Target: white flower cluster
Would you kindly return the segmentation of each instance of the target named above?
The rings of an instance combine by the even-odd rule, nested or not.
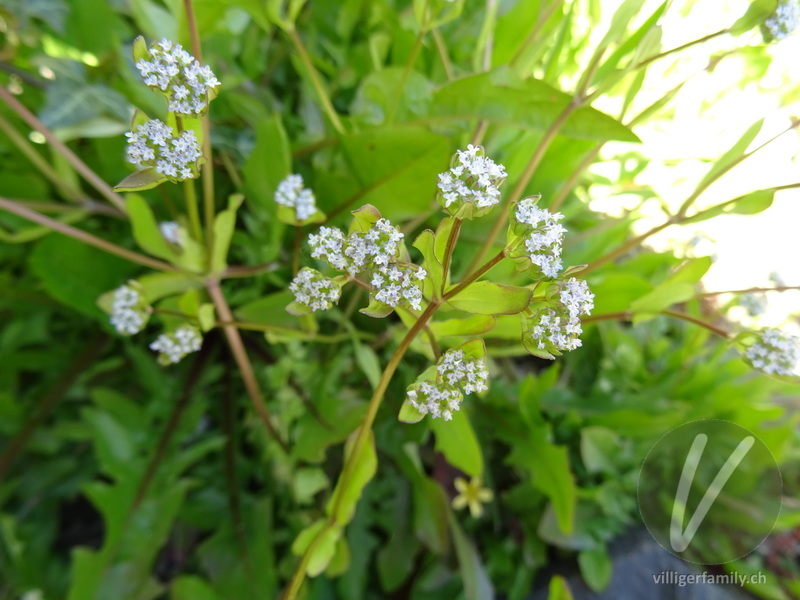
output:
[[[150,344],[150,349],[160,352],[159,359],[163,364],[177,363],[186,355],[200,350],[202,343],[202,337],[197,329],[191,326],[184,326],[179,328],[170,334],[161,334],[155,341]]]
[[[275,203],[295,209],[296,218],[301,221],[307,219],[313,215],[316,211],[315,197],[311,189],[304,188],[304,183],[301,175],[297,174],[291,174],[281,181],[274,196]]]
[[[182,245],[181,233],[179,223],[172,221],[168,221],[159,223],[159,229],[162,235],[167,241],[176,245]]]
[[[386,219],[380,219],[366,232],[353,232],[346,238],[338,228],[321,227],[319,233],[308,236],[312,257],[324,260],[334,268],[354,276],[363,271],[387,266],[395,260],[403,235]]]
[[[454,155],[450,170],[438,176],[439,200],[443,207],[453,214],[465,203],[473,204],[476,209],[480,209],[477,214],[484,214],[500,200],[500,188],[507,175],[503,166],[496,163],[484,155],[483,147],[470,145],[465,151],[460,150]]]
[[[204,112],[208,104],[208,93],[221,84],[208,66],[201,66],[197,60],[179,45],[163,38],[161,42],[153,44],[149,49],[150,60],[141,59],[135,64],[146,85],[166,93],[169,98],[169,110],[180,116],[195,116]]]
[[[377,291],[374,298],[394,308],[399,305],[409,306],[415,310],[421,310],[421,303],[423,298],[422,283],[428,274],[423,268],[410,264],[399,265],[393,264],[381,268],[374,272],[371,282]]]
[[[800,4],[795,0],[788,0],[788,1],[780,3],[775,13],[764,23],[774,39],[781,40],[788,38],[800,24]]]
[[[437,366],[437,372],[450,386],[461,385],[465,394],[476,393],[488,390],[488,371],[485,367],[483,360],[471,357],[467,358],[462,350],[450,350],[445,353]]]
[[[788,376],[798,375],[798,362],[800,362],[800,338],[776,329],[771,328],[763,330],[760,340],[749,346],[744,354],[754,367],[768,374]]]
[[[300,270],[294,278],[289,287],[290,291],[294,292],[296,302],[309,308],[313,311],[329,309],[333,303],[337,303],[340,297],[341,289],[335,282],[316,270],[307,267]]]
[[[123,285],[115,290],[113,300],[112,310],[110,318],[111,323],[120,334],[125,335],[134,335],[143,329],[147,321],[149,309],[137,290],[127,285]]]
[[[201,149],[194,132],[190,130],[182,132],[179,136],[173,136],[173,129],[158,119],[153,119],[137,126],[135,132],[127,132],[128,144],[127,154],[129,162],[141,167],[155,167],[158,172],[173,180],[180,181],[194,177],[192,166],[201,155]]]
[[[407,392],[407,397],[411,405],[423,414],[429,414],[433,418],[442,418],[446,420],[451,420],[454,412],[460,409],[460,405],[463,398],[462,391],[467,394],[481,392],[488,389],[488,372],[482,359],[467,357],[462,350],[449,350],[440,359],[437,365],[437,371],[438,375],[436,381],[424,381],[414,385]]]
[[[563,285],[556,300],[547,307],[539,311],[532,317],[529,326],[528,333],[532,335],[534,345],[540,350],[550,352],[554,351],[561,352],[573,350],[581,346],[580,336],[582,332],[581,317],[590,313],[594,306],[594,295],[589,289],[585,281],[570,277]]]
[[[532,262],[544,277],[551,278],[557,277],[563,268],[561,258],[563,239],[566,229],[557,222],[564,218],[561,213],[552,213],[537,206],[538,198],[526,198],[517,204],[514,214],[515,220],[529,232],[524,242],[526,252]]]

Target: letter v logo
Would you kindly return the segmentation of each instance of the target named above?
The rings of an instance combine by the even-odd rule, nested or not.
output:
[[[726,460],[700,501],[694,513],[690,518],[685,530],[683,528],[684,519],[687,509],[689,493],[699,464],[708,440],[708,435],[700,433],[695,438],[684,463],[675,498],[670,525],[670,543],[674,552],[682,552],[686,550],[710,509],[728,480],[755,443],[755,439],[752,435],[744,438]]]

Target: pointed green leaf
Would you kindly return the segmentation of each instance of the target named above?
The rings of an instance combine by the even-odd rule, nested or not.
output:
[[[244,196],[240,194],[234,194],[229,197],[228,208],[217,215],[214,225],[214,248],[212,256],[212,272],[218,273],[224,271],[227,267],[227,255],[235,227],[236,219],[236,214],[244,199]]]
[[[151,167],[146,169],[136,172],[124,178],[121,182],[114,186],[114,190],[118,192],[129,192],[142,191],[153,188],[169,180],[165,175],[158,173],[154,167]]]
[[[369,431],[365,440],[360,448],[354,449],[354,445],[360,430],[356,430],[350,437],[345,447],[345,463],[351,459],[352,452],[359,452],[354,458],[355,464],[347,479],[341,476],[331,497],[326,507],[326,512],[333,520],[342,525],[346,524],[352,519],[357,503],[360,498],[364,488],[375,474],[377,467],[377,459],[375,451],[373,433]]]
[[[582,576],[587,585],[596,593],[602,592],[608,585],[611,579],[612,573],[612,565],[610,557],[604,548],[601,547],[596,549],[580,551],[578,555],[578,562]]]
[[[398,416],[398,420],[405,423],[416,423],[422,420],[425,415],[412,405],[408,399],[406,398],[402,405]]]
[[[527,288],[503,285],[484,281],[479,281],[468,286],[454,297],[448,300],[448,304],[457,309],[474,314],[489,315],[516,314],[528,307],[532,296],[532,291]]]
[[[349,229],[349,233],[366,233],[381,217],[380,211],[370,204],[366,204],[357,209],[352,211],[353,217]]]
[[[442,419],[429,419],[430,426],[435,435],[436,443],[436,450],[442,453],[450,464],[473,477],[481,477],[483,473],[484,463],[482,452],[478,441],[466,412],[462,409],[453,413],[452,421],[446,421]]]

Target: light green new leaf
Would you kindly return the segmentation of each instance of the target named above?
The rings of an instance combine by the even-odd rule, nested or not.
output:
[[[356,361],[359,367],[369,381],[373,389],[377,388],[381,374],[380,362],[376,353],[372,348],[363,344],[355,336],[352,338]]]
[[[353,217],[348,232],[352,233],[356,232],[361,233],[365,233],[369,231],[381,217],[380,211],[375,207],[369,204],[366,204],[355,210],[351,211]]]
[[[176,251],[162,235],[152,211],[146,201],[141,196],[134,194],[129,194],[126,199],[126,206],[130,219],[134,237],[140,248],[151,255],[171,261],[175,261],[177,257]]]
[[[406,398],[402,405],[398,416],[398,420],[405,423],[415,423],[420,421],[426,416],[422,413],[410,403],[410,399]]]
[[[118,192],[129,192],[142,191],[153,188],[169,180],[166,176],[156,171],[155,167],[151,167],[146,169],[132,173],[126,177],[115,186],[114,190]]]
[[[548,600],[573,600],[573,597],[565,579],[560,576],[554,576],[550,581],[548,597]]]
[[[721,157],[717,160],[698,185],[698,189],[702,189],[719,177],[723,171],[731,167],[734,162],[741,158],[744,153],[760,132],[764,122],[763,118],[758,120],[750,126],[735,144]]]
[[[644,296],[631,303],[630,309],[636,317],[635,322],[641,321],[656,315],[676,303],[688,300],[694,296],[695,290],[694,284],[683,282],[668,282],[660,285]]]
[[[470,317],[462,319],[451,319],[443,321],[432,322],[429,327],[437,339],[442,337],[451,336],[456,336],[479,335],[487,332],[493,329],[496,323],[496,317],[492,315],[474,315]]]
[[[445,421],[441,419],[429,419],[430,426],[436,437],[436,450],[442,453],[450,464],[473,477],[482,477],[484,464],[481,448],[468,417],[464,410],[454,411],[452,421]]]
[[[454,297],[448,300],[448,304],[455,308],[469,313],[483,315],[493,315],[516,314],[528,307],[533,292],[527,288],[503,285],[485,281],[479,281],[468,286]]]
[[[678,283],[683,282],[693,284],[697,284],[707,272],[713,263],[712,257],[708,256],[686,260],[669,278],[669,283]]]
[[[214,246],[211,266],[212,272],[217,273],[224,271],[227,267],[227,256],[236,223],[236,214],[244,199],[244,196],[240,194],[235,194],[230,196],[228,204],[228,208],[217,215],[214,225]]]
[[[335,521],[341,525],[346,524],[352,519],[357,503],[360,498],[364,488],[373,477],[377,468],[377,457],[375,451],[373,434],[370,430],[361,448],[357,449],[358,455],[354,457],[355,465],[346,480],[343,475],[348,471],[343,472],[326,507],[326,513]],[[351,455],[354,451],[353,446],[360,430],[356,430],[350,437],[345,447],[345,463],[351,459]]]
[[[578,555],[578,562],[582,576],[587,585],[595,592],[599,593],[607,587],[611,579],[612,573],[612,564],[609,555],[603,547],[595,549],[581,551]]]

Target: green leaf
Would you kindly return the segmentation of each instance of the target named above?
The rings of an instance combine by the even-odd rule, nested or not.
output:
[[[725,170],[731,167],[731,165],[743,156],[747,149],[759,134],[765,120],[762,118],[753,123],[730,149],[718,159],[707,173],[698,184],[697,189],[705,188],[709,183],[713,181]]]
[[[379,382],[381,377],[381,371],[380,362],[376,353],[370,347],[363,344],[355,337],[352,338],[356,361],[359,367],[370,383],[373,389],[377,388]]]
[[[169,180],[166,176],[156,171],[155,167],[151,167],[146,169],[132,173],[126,177],[113,188],[118,192],[131,192],[142,191],[153,188]]]
[[[315,327],[309,330],[304,327],[304,323],[299,319],[285,310],[286,306],[293,301],[294,295],[288,290],[274,293],[244,305],[234,310],[237,320],[258,324],[267,327],[266,338],[272,343],[289,339],[306,338],[317,329]]]
[[[557,446],[548,440],[549,427],[544,426],[533,429],[531,434],[521,439],[508,457],[508,461],[529,471],[533,486],[543,492],[551,501],[561,531],[570,535],[574,528],[575,514],[577,499],[577,487],[569,462],[569,450],[564,446]]]
[[[355,210],[351,211],[353,218],[350,224],[348,233],[365,233],[369,231],[381,217],[380,211],[375,207],[369,204],[366,204]]]
[[[132,272],[132,266],[128,262],[70,238],[59,235],[50,235],[37,242],[30,257],[30,269],[39,279],[45,290],[51,297],[85,315],[107,322],[107,317],[98,307],[96,303],[103,293],[124,283]]]
[[[393,106],[396,108],[395,120],[400,122],[414,118],[420,118],[426,116],[433,94],[433,84],[417,71],[407,72],[404,67],[389,67],[371,73],[361,82],[351,107],[351,118],[361,124],[372,126],[384,124]]]
[[[398,420],[405,423],[415,423],[421,421],[425,415],[412,405],[406,397],[402,405],[398,416]]]
[[[326,513],[336,522],[342,525],[346,524],[352,519],[357,503],[360,498],[364,488],[374,475],[377,469],[377,457],[375,451],[373,432],[369,432],[365,441],[359,449],[355,450],[353,447],[360,431],[356,430],[350,437],[345,447],[345,463],[351,459],[351,453],[355,451],[359,453],[354,457],[355,465],[346,480],[341,476],[326,507]]]
[[[350,566],[351,558],[348,541],[346,537],[342,536],[336,541],[335,551],[333,556],[329,563],[325,573],[327,577],[338,577],[347,571]]]
[[[369,305],[359,310],[360,314],[361,313],[374,318],[384,318],[391,314],[394,310],[392,306],[371,297]]]
[[[560,576],[555,576],[551,578],[549,587],[548,600],[573,600],[573,597],[565,579]]]
[[[432,322],[429,327],[437,339],[449,336],[467,336],[483,334],[493,329],[496,323],[496,317],[492,315],[474,315],[467,318]]]
[[[493,283],[486,281],[480,281],[469,285],[454,297],[448,300],[448,304],[455,308],[472,314],[489,315],[516,314],[528,307],[533,292],[527,288],[510,286]]]
[[[436,450],[442,453],[450,464],[473,477],[482,477],[484,464],[481,448],[471,424],[469,418],[464,410],[454,411],[452,420],[434,419],[429,420],[430,426],[436,437]]]
[[[220,597],[216,594],[211,586],[205,581],[197,576],[183,575],[173,580],[170,586],[171,594],[171,600],[220,600]]]
[[[701,278],[705,275],[713,263],[712,257],[707,256],[686,260],[669,278],[669,283],[678,283],[682,282],[686,283],[695,284],[699,282]]]
[[[678,302],[683,302],[692,298],[695,293],[695,288],[694,284],[683,282],[672,282],[668,281],[658,286],[647,294],[631,303],[630,309],[638,318],[635,322],[654,316]]]
[[[589,426],[581,430],[580,452],[584,465],[590,473],[602,473],[613,474],[617,472],[615,457],[620,453],[620,439],[613,430],[600,426]]]
[[[214,223],[214,246],[211,266],[212,272],[217,273],[224,271],[227,267],[227,256],[233,234],[235,228],[237,212],[245,197],[240,194],[234,194],[229,197],[228,208],[218,214]]]
[[[593,283],[591,287],[595,295],[595,307],[592,314],[602,314],[626,311],[630,308],[632,302],[644,296],[653,290],[653,286],[639,276],[625,273],[610,273],[597,283]]]
[[[248,202],[256,202],[262,206],[272,206],[274,202],[274,195],[280,182],[292,172],[291,147],[279,114],[275,113],[270,117],[258,123],[255,128],[256,139],[254,148],[243,168],[243,172],[246,185]]]
[[[129,194],[126,199],[126,206],[130,219],[134,237],[139,247],[146,252],[154,256],[172,261],[176,260],[178,254],[162,235],[152,211],[144,198],[136,194]]]
[[[296,470],[293,475],[292,484],[294,496],[299,504],[307,504],[311,503],[315,494],[324,489],[330,485],[328,478],[324,472],[320,468],[314,467],[303,467]]]
[[[465,534],[452,512],[448,510],[448,516],[462,580],[464,588],[464,593],[467,600],[483,600],[495,597],[494,589],[478,553],[474,545]]]
[[[697,223],[725,214],[741,214],[748,215],[757,214],[769,208],[772,204],[774,199],[775,189],[758,190],[739,197],[699,211],[693,216],[687,218],[682,222],[688,224],[693,223]]]
[[[460,122],[465,126],[477,120],[485,120],[491,123],[539,131],[545,131],[556,121],[571,101],[571,97],[546,83],[535,79],[523,80],[515,76],[505,67],[490,72],[462,78],[445,85],[434,96],[431,119],[441,123]],[[592,108],[584,107],[576,110],[566,121],[559,131],[561,136],[598,141],[613,140],[639,142],[638,137],[615,119]]]
[[[610,557],[604,548],[601,547],[596,549],[580,551],[578,555],[578,562],[583,578],[586,583],[594,592],[599,593],[607,587],[611,579],[612,573],[612,565]]]
[[[414,530],[417,538],[433,552],[440,555],[447,553],[449,546],[449,534],[448,530],[450,509],[446,494],[439,484],[425,476],[420,476],[413,479]]]
[[[344,136],[341,143],[344,155],[361,187],[358,197],[363,202],[377,206],[384,217],[392,221],[400,221],[417,216],[429,209],[433,192],[436,188],[438,174],[447,170],[452,152],[450,141],[445,137],[432,133],[421,127],[392,126],[376,128]]]

